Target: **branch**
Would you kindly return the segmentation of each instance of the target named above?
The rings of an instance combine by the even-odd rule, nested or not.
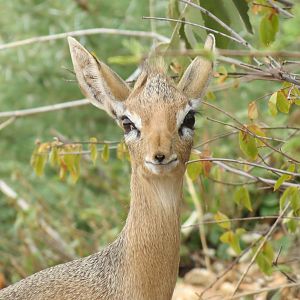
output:
[[[72,260],[76,258],[76,255],[73,250],[63,239],[57,231],[53,228],[41,217],[40,216],[37,220],[41,228],[54,243],[52,243],[55,249],[60,252],[63,256],[69,260]],[[1,180],[0,181],[0,191],[9,198],[13,199],[17,205],[21,210],[25,212],[29,210],[30,206],[28,202],[24,199],[18,196],[16,192],[8,185],[7,185],[5,181]]]
[[[193,183],[191,179],[186,175],[186,180],[189,192],[192,199],[194,203],[194,205],[196,209],[199,226],[200,239],[202,244],[203,249],[206,268],[211,271],[211,264],[210,259],[208,253],[209,253],[206,239],[205,230],[204,225],[203,227],[202,221],[204,217],[202,206],[199,198],[195,190],[194,184]]]
[[[286,171],[268,166],[263,165],[246,161],[242,161],[233,159],[225,158],[215,158],[209,157],[211,158],[205,158],[197,159],[186,162],[186,164],[203,161],[208,161],[215,162],[213,161],[225,162],[229,162],[236,163],[244,165],[247,165],[264,169],[271,171],[277,172],[283,174],[291,175],[296,177],[300,177],[300,173],[297,173]]]
[[[180,0],[180,2],[182,2],[191,6],[199,10],[214,20],[219,24],[227,31],[237,40],[241,42],[240,43],[249,48],[252,49],[253,47],[243,38],[229,26],[226,24],[216,16],[209,11],[202,7],[189,1],[185,0]]]
[[[144,16],[141,18],[149,20],[156,20],[167,21],[189,25],[201,28],[208,31],[227,38],[236,42],[240,44],[244,45],[240,40],[235,38],[231,36],[216,30],[210,28],[199,24],[183,20],[170,18],[160,17],[148,17]],[[207,55],[207,50],[206,53]]]
[[[255,179],[261,182],[265,183],[269,185],[274,185],[276,182],[276,180],[269,179],[258,176],[255,176],[243,171],[232,167],[225,164],[221,162],[214,161],[213,163],[218,165],[224,169],[232,173],[245,177],[250,178],[255,180]],[[291,187],[289,186],[300,188],[300,184],[298,184],[287,182],[283,182],[285,183],[282,183],[281,187]],[[198,153],[200,153],[199,151]]]
[[[10,117],[9,119],[1,123],[0,124],[0,131],[4,129],[4,128],[8,126],[14,122],[16,118],[14,117]]]
[[[246,269],[243,273],[238,282],[236,286],[232,295],[233,296],[235,295],[238,289],[251,267],[255,261],[260,252],[264,246],[275,229],[279,222],[282,218],[288,209],[290,205],[290,202],[288,202],[288,203],[284,208],[277,219],[264,237],[261,243],[257,249],[251,260]]]
[[[169,39],[159,34],[153,32],[141,31],[125,30],[121,29],[101,28],[91,28],[93,29],[88,29],[66,32],[57,34],[42,36],[35,37],[0,45],[0,51],[8,49],[22,46],[39,42],[44,42],[67,38],[69,36],[77,37],[78,36],[88,35],[101,34],[120,35],[127,36],[144,37],[149,38],[156,39],[161,42],[169,42]]]
[[[54,111],[81,106],[85,105],[90,104],[90,101],[86,99],[80,99],[82,100],[77,100],[66,102],[51,105],[33,108],[20,110],[3,112],[0,112],[0,118],[15,117],[21,117],[28,116],[36,114]]]
[[[194,227],[198,226],[202,224],[204,225],[215,224],[225,223],[229,221],[230,222],[238,222],[242,221],[242,222],[246,221],[261,220],[268,220],[277,219],[279,218],[278,214],[277,216],[266,216],[250,217],[238,218],[234,218],[223,220],[210,220],[201,222],[196,224],[192,224],[186,225],[181,226],[181,228],[185,228]],[[300,221],[300,217],[282,217],[282,219],[290,219],[298,221]]]
[[[247,296],[251,296],[266,292],[273,291],[279,289],[295,287],[300,286],[300,282],[295,282],[297,283],[291,283],[285,284],[269,287],[267,287],[250,292],[246,292],[238,294],[237,295],[224,298],[222,299],[225,300],[243,299],[247,297]]]

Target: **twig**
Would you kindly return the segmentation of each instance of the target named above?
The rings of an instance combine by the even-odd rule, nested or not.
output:
[[[239,288],[241,284],[251,267],[255,261],[257,257],[273,232],[276,227],[288,209],[290,205],[290,202],[288,202],[276,220],[267,233],[264,237],[262,241],[255,252],[250,262],[243,273],[238,282],[232,294],[232,296],[234,296]]]
[[[3,112],[0,112],[0,118],[15,117],[21,117],[28,116],[36,114],[54,111],[70,108],[81,106],[85,105],[90,104],[90,101],[86,99],[80,99],[82,100],[77,100],[60,103],[51,105],[38,107],[34,108],[19,110]]]
[[[216,136],[216,137],[206,140],[206,141],[199,144],[193,147],[195,148],[199,148],[204,146],[205,145],[217,140],[233,135],[238,133],[240,131],[238,130],[234,131],[232,131],[222,134]]]
[[[195,208],[196,208],[197,216],[199,223],[199,227],[200,239],[202,244],[205,262],[206,266],[208,270],[211,270],[211,266],[210,259],[208,255],[209,252],[208,249],[205,232],[205,228],[204,228],[203,224],[201,224],[202,221],[204,216],[202,207],[200,201],[200,200],[195,190],[193,183],[190,178],[186,175],[186,180],[189,192],[193,201]]]
[[[217,275],[215,280],[210,283],[200,294],[197,294],[199,298],[199,299],[203,299],[203,295],[211,288],[222,278],[231,270],[234,268],[234,267],[245,254],[253,247],[258,243],[258,240],[256,240],[249,246],[242,251],[230,264],[224,271]]]
[[[60,252],[63,256],[69,260],[71,259],[72,260],[76,258],[76,255],[72,248],[69,246],[67,244],[62,238],[58,232],[53,228],[41,217],[40,216],[37,220],[42,229],[54,243],[52,243],[56,250]],[[3,194],[12,199],[15,200],[15,201],[17,205],[21,210],[25,212],[29,210],[30,206],[28,202],[24,199],[18,196],[18,195],[5,181],[1,180],[0,181],[0,190]]]
[[[266,216],[250,217],[238,218],[234,218],[223,220],[212,220],[204,221],[196,224],[192,224],[183,226],[180,227],[183,228],[196,227],[200,225],[201,224],[206,225],[213,224],[217,224],[229,222],[238,222],[242,221],[243,222],[257,220],[270,220],[279,218],[278,214],[277,216]],[[300,217],[282,217],[282,219],[288,219],[300,221]]]
[[[191,6],[199,10],[211,18],[218,23],[233,36],[236,40],[240,41],[240,43],[249,48],[252,49],[253,47],[243,38],[229,26],[226,24],[216,16],[209,11],[202,7],[189,1],[185,0],[180,0],[180,2],[182,2]]]
[[[275,1],[268,0],[267,1],[271,7],[272,7],[280,13],[285,16],[289,18],[293,18],[294,16],[294,15],[285,10],[275,3],[273,2]]]
[[[288,288],[300,286],[300,282],[295,282],[297,283],[291,283],[285,284],[269,287],[264,288],[260,289],[250,292],[246,292],[238,294],[237,295],[224,298],[222,299],[224,300],[228,300],[241,299],[248,296],[256,295],[262,293],[285,288]]]
[[[149,38],[156,39],[162,42],[168,42],[169,39],[161,35],[154,32],[139,31],[129,30],[118,29],[106,28],[91,28],[93,29],[88,29],[66,32],[62,33],[43,36],[34,37],[19,41],[17,41],[0,45],[0,51],[3,50],[22,46],[39,42],[44,42],[67,38],[69,36],[78,37],[76,36],[90,35],[99,34],[122,35],[127,36],[144,37]]]
[[[143,19],[156,20],[166,21],[180,23],[187,25],[189,25],[201,28],[213,33],[220,35],[236,42],[240,44],[241,44],[241,42],[240,40],[233,37],[224,33],[218,31],[202,25],[195,23],[183,20],[170,18],[160,17],[151,17],[143,16]],[[169,51],[165,53],[171,53],[174,51]],[[203,51],[203,55],[205,52],[206,51]],[[207,55],[207,50],[206,53]]]
[[[212,104],[205,101],[201,100],[201,104],[202,103],[224,114],[241,126],[242,129],[247,131],[248,134],[258,139],[266,146],[278,153],[294,162],[299,163],[300,161],[299,161],[296,159],[287,154],[282,152],[282,151],[277,149],[265,141],[265,138],[261,136],[259,136],[254,133],[246,127],[238,120],[232,115],[224,110]]]
[[[283,174],[291,175],[296,177],[300,177],[300,173],[296,173],[279,169],[268,166],[263,165],[246,161],[242,161],[233,159],[225,158],[215,158],[209,157],[207,158],[202,158],[188,161],[188,162],[185,163],[188,164],[203,161],[208,161],[215,162],[213,161],[225,162],[229,162],[252,166],[264,169],[271,171],[277,172]]]
[[[1,123],[0,124],[0,131],[2,130],[14,122],[16,118],[14,117],[10,117],[9,119]]]
[[[273,185],[277,182],[275,180],[264,178],[259,176],[255,176],[243,171],[232,167],[225,164],[221,162],[215,161],[213,161],[213,163],[218,165],[224,169],[235,174],[245,177],[258,180],[259,181],[265,183],[269,185]],[[288,182],[284,182],[281,186],[282,187],[291,187],[289,186],[300,188],[300,184],[297,184]],[[198,153],[202,153],[200,152],[198,151]],[[193,150],[196,151],[198,150]]]

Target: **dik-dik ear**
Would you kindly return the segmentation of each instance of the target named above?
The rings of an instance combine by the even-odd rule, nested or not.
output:
[[[185,93],[190,99],[197,99],[201,98],[204,94],[211,78],[213,70],[213,61],[207,60],[202,57],[198,56],[191,63],[183,75],[178,85],[178,89]],[[213,52],[215,51],[215,39],[214,35],[210,34],[207,37],[204,47],[207,50]]]
[[[94,105],[99,108],[104,110],[115,119],[119,118],[123,113],[125,109],[124,100],[126,100],[130,92],[130,89],[124,81],[112,70],[108,66],[101,62],[81,45],[78,41],[69,36],[68,40],[73,64],[77,79],[82,92],[90,101]]]

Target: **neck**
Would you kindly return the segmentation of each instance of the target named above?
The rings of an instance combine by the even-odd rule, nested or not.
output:
[[[175,285],[178,271],[180,238],[180,206],[182,195],[182,176],[174,177],[168,176],[162,177],[146,177],[133,169],[131,180],[131,205],[128,217],[124,228],[122,234],[126,241],[125,260],[126,272],[130,278],[130,282],[131,290],[135,290],[140,299],[170,299]]]

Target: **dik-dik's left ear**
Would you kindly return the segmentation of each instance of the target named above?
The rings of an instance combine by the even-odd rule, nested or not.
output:
[[[201,98],[204,94],[211,78],[213,70],[213,61],[207,60],[199,56],[194,59],[185,72],[183,76],[178,84],[178,89],[185,93],[190,99],[197,99]],[[213,52],[215,51],[215,39],[214,35],[210,34],[207,37],[204,47],[207,50]]]
[[[102,62],[101,62],[89,52],[77,41],[73,38],[69,37],[68,40],[73,64],[77,79],[82,92],[91,102],[95,106],[106,111],[111,116],[116,119],[122,115],[125,108],[123,101],[126,100],[130,92],[130,89],[127,85],[118,75]]]

